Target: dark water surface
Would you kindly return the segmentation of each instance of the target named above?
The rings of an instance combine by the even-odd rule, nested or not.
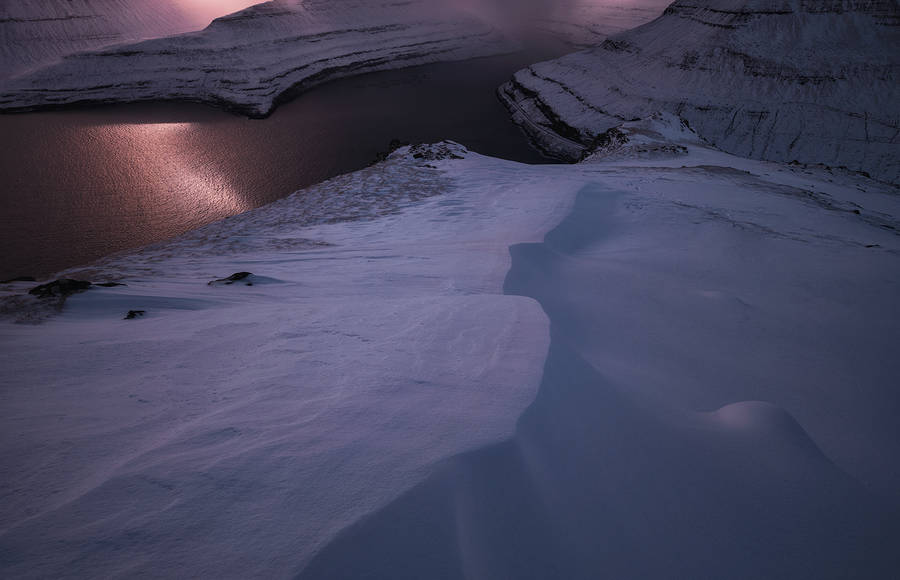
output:
[[[268,120],[251,120],[200,105],[181,103],[133,104],[0,116],[0,280],[25,275],[40,277],[119,251],[169,238],[212,221],[269,203],[298,189],[369,164],[394,138],[417,143],[450,138],[482,153],[530,163],[547,162],[531,149],[494,94],[496,87],[527,64],[563,53],[558,48],[455,63],[442,63],[339,80],[309,92],[276,110]]]

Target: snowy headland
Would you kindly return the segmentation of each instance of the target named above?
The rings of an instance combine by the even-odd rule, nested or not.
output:
[[[680,115],[703,137],[725,151],[752,158],[846,166],[895,184],[900,178],[900,49],[898,4],[891,0],[859,2],[789,2],[777,0],[678,1],[671,4],[657,20],[610,38],[596,47],[521,70],[500,92],[516,119],[542,149],[561,158],[577,159],[611,127],[664,110]]]
[[[289,89],[301,90],[341,76],[446,60],[460,60],[512,51],[517,46],[486,22],[432,0],[415,0],[399,3],[380,0],[274,0],[216,19],[205,30],[70,55],[58,63],[6,82],[0,89],[0,109],[22,110],[84,102],[128,102],[146,100],[190,100],[220,105],[255,117],[269,114],[277,98]]]
[[[557,2],[532,1],[532,10],[500,0],[468,0],[464,1],[420,0],[393,2],[382,0],[273,0],[217,19],[205,29],[171,36],[184,21],[175,7],[150,11],[143,4],[119,0],[105,0],[119,4],[60,6],[29,3],[16,8],[12,17],[0,22],[0,31],[13,41],[4,43],[10,67],[0,75],[0,87],[0,111],[24,111],[75,104],[170,100],[197,101],[216,105],[252,116],[266,116],[279,100],[332,79],[374,71],[508,53],[522,48],[522,35],[545,34],[578,47],[593,44],[612,34],[652,19],[662,11],[666,0],[640,0],[631,5],[581,0]],[[169,30],[169,35],[130,44],[139,23],[146,36]],[[116,45],[90,51],[85,49],[111,44]]]
[[[69,297],[60,313],[57,300],[21,295],[26,283],[6,285],[5,303],[28,324],[0,324],[2,454],[5,504],[0,532],[0,571],[8,577],[155,576],[360,578],[593,577],[598,570],[619,577],[698,577],[711,570],[728,578],[874,577],[896,563],[900,470],[894,347],[900,340],[900,200],[892,188],[848,172],[741,159],[709,148],[674,117],[664,116],[621,127],[619,143],[577,166],[531,166],[479,156],[452,143],[399,149],[385,162],[137,253],[122,255],[65,276],[128,285],[92,288]]]
[[[571,165],[528,165],[482,156],[454,142],[399,147],[383,161],[168,241],[59,274],[59,281],[0,283],[0,576],[14,578],[148,577],[261,578],[623,578],[834,579],[891,577],[900,566],[900,357],[900,196],[898,192],[896,65],[896,2],[720,1],[697,5],[675,2],[661,18],[592,49],[521,71],[501,92],[520,123],[546,151],[581,161]],[[400,3],[300,2],[266,3],[214,22],[206,31],[79,55],[25,77],[1,98],[12,108],[101,99],[182,98],[227,102],[251,114],[265,114],[285,89],[313,79],[424,59],[460,58],[507,49],[508,37],[482,17],[461,11],[435,21],[419,19],[424,0]],[[96,62],[121,75],[110,85],[97,85]],[[302,37],[282,36],[303,22]]]

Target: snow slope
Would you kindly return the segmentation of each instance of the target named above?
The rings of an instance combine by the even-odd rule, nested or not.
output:
[[[486,22],[437,0],[414,0],[399,3],[386,0],[272,0],[216,20],[202,31],[114,47],[99,51],[71,55],[58,64],[9,81],[0,88],[0,109],[21,110],[74,103],[176,99],[220,104],[254,116],[266,115],[285,91],[303,89],[328,80],[352,74],[447,60],[458,60],[503,53],[517,46]]]
[[[171,35],[201,28],[209,23],[198,19],[194,12],[186,9],[189,3],[176,0],[24,0],[0,3],[0,80],[54,61],[67,54],[150,37]]]
[[[511,436],[518,416],[535,396],[549,339],[546,318],[535,301],[501,294],[512,241],[538,238],[564,212],[564,201],[531,194],[531,203],[498,186],[496,196],[456,195],[445,171],[410,157],[331,181],[251,213],[216,223],[175,241],[97,267],[93,280],[123,277],[128,286],[95,289],[69,299],[64,314],[37,326],[3,324],[2,336],[2,513],[0,517],[0,576],[106,577],[111,576],[286,577],[340,530],[424,479],[441,459]],[[206,283],[241,270],[254,271],[253,286]],[[146,317],[122,320],[128,310],[146,310]],[[501,213],[506,221],[504,234],[493,229]]]
[[[476,14],[500,27],[508,34],[519,37],[531,37],[545,35],[561,40],[573,46],[582,48],[601,43],[606,37],[650,21],[661,13],[668,4],[667,0],[631,0],[623,2],[615,0],[458,0],[462,5]]]
[[[530,166],[478,156],[452,144],[401,150],[383,163],[140,252],[122,255],[70,276],[129,284],[79,293],[40,325],[0,322],[0,454],[4,500],[0,509],[0,574],[7,577],[52,577],[551,578],[814,578],[885,577],[896,568],[900,477],[896,343],[900,342],[900,201],[896,189],[842,170],[745,160],[711,149],[674,117],[664,116],[620,127],[616,141],[580,166]],[[52,309],[13,283],[3,299],[15,316],[41,316]],[[206,284],[240,270],[254,274],[233,284]],[[145,310],[145,316],[123,321],[128,310]]]
[[[517,73],[500,91],[516,119],[544,149],[559,156],[576,159],[606,130],[630,119],[641,118],[661,109],[674,112],[684,117],[699,134],[723,150],[751,158],[844,165],[895,184],[900,178],[900,41],[898,4],[891,0],[832,2],[825,0],[677,0],[655,21],[611,38],[598,47],[530,67]]]

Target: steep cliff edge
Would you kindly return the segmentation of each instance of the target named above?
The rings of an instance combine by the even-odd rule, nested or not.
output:
[[[888,0],[677,0],[655,21],[605,40],[600,46],[521,70],[499,91],[514,117],[540,147],[553,156],[579,159],[605,131],[626,121],[664,110],[680,115],[706,140],[725,151],[752,158],[845,166],[895,184],[900,180],[900,40],[898,3]]]
[[[95,103],[159,100],[187,100],[216,104],[254,116],[264,116],[273,109],[279,97],[291,89],[306,88],[341,76],[439,61],[460,60],[512,51],[516,46],[494,27],[464,11],[429,0],[413,0],[401,3],[385,0],[273,0],[215,20],[205,30],[70,55],[58,63],[12,79],[0,86],[0,109],[18,111],[88,102]]]

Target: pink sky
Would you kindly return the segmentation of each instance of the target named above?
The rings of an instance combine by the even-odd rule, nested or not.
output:
[[[264,0],[169,0],[176,6],[180,8],[190,17],[198,22],[201,26],[205,26],[213,19],[242,9],[252,5],[259,3]]]

